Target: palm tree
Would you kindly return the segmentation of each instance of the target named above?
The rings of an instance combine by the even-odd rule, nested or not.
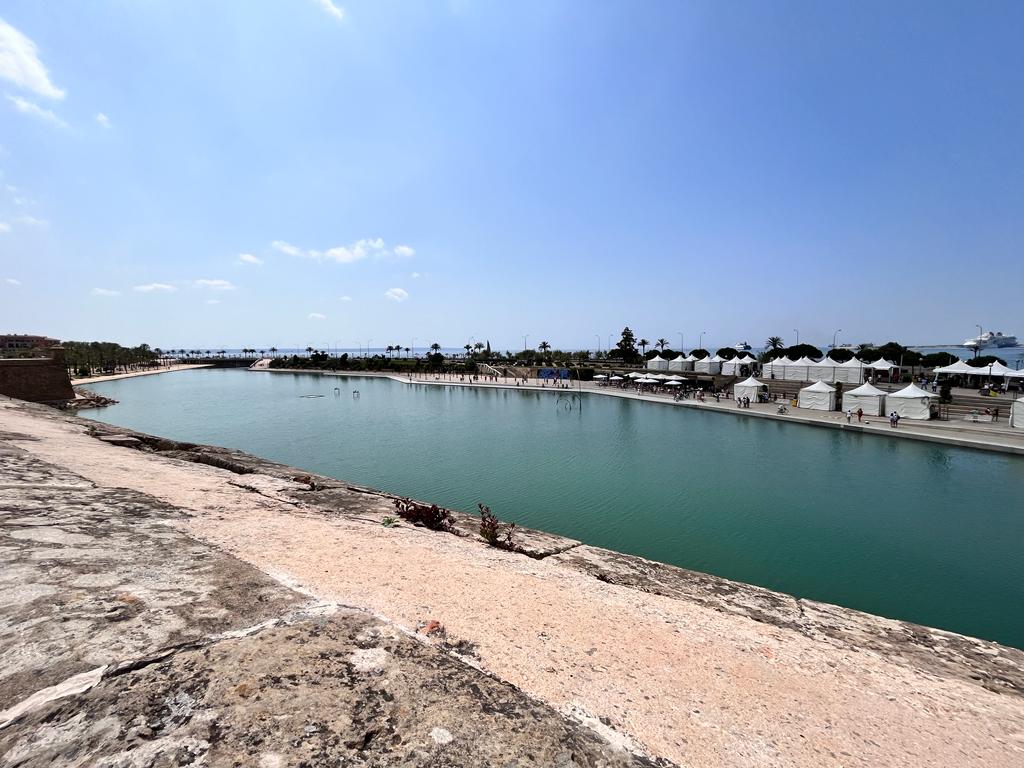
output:
[[[545,353],[551,349],[551,345],[547,341],[543,341],[538,345],[538,349],[542,352],[546,352]]]
[[[472,349],[471,345],[467,343],[464,347],[464,348],[466,352],[466,357],[468,358]]]
[[[386,354],[390,357],[392,353],[393,349],[393,346],[389,344],[389,345],[386,346]]]
[[[276,355],[276,354],[278,350],[276,347],[272,347],[268,350],[270,351],[272,355]]]
[[[307,346],[305,350],[308,356],[312,354],[314,350],[311,346]]]
[[[408,357],[410,352],[411,351],[409,347],[405,347],[404,350],[406,357]]]
[[[650,345],[650,342],[644,338],[642,338],[636,343],[642,348],[642,354],[645,354],[646,346]]]
[[[659,349],[663,351],[667,347],[669,342],[663,338],[659,338],[656,343],[656,345]]]
[[[436,342],[433,342],[430,347],[431,351],[435,353],[435,354],[440,352],[441,348],[440,344]]]
[[[771,350],[777,350],[783,348],[784,342],[782,337],[775,335],[768,337],[765,343],[767,347]]]
[[[475,349],[477,353],[480,353],[483,349],[484,351],[485,345],[481,342],[476,342],[474,345],[474,349]]]

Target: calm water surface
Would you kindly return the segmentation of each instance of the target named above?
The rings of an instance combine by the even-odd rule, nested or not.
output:
[[[553,393],[412,386],[384,379],[198,370],[93,384],[90,389],[122,401],[116,406],[84,413],[97,419],[172,438],[233,447],[308,470],[469,511],[484,501],[503,519],[581,539],[586,542],[791,593],[1024,647],[1024,458],[590,395],[580,411],[560,408]]]

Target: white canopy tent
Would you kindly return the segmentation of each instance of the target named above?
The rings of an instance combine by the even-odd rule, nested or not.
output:
[[[956,362],[946,366],[935,368],[933,373],[938,374],[961,374],[976,375],[979,369],[975,369],[962,360],[957,360]]]
[[[785,369],[793,364],[789,358],[783,356],[762,365],[762,376],[767,377],[773,377],[777,379],[784,379]]]
[[[886,392],[873,386],[868,382],[856,388],[843,393],[842,405],[844,410],[856,411],[862,408],[864,415],[880,416],[885,414],[885,400]]]
[[[689,371],[693,370],[693,361],[681,354],[679,356],[669,362],[668,370],[673,371]]]
[[[694,364],[694,371],[698,373],[713,374],[719,374],[721,371],[721,364],[722,360],[716,356],[714,357],[697,360]]]
[[[887,412],[895,412],[902,418],[921,420],[927,420],[931,417],[930,405],[933,398],[938,397],[912,384],[899,391],[887,394],[886,399],[886,406]]]
[[[997,361],[988,366],[982,366],[978,369],[985,375],[990,375],[994,377],[1011,378],[1024,378],[1024,371],[1020,371],[1012,369]]]
[[[1010,422],[1011,428],[1024,429],[1024,397],[1021,397],[1014,402],[1011,407]]]
[[[836,371],[839,366],[837,362],[833,360],[826,355],[823,359],[810,367],[810,379],[828,382],[834,382]]]
[[[805,356],[793,362],[790,366],[786,367],[784,378],[790,381],[810,381],[817,380],[815,373],[819,366],[818,362]]]
[[[817,382],[801,389],[798,394],[798,407],[809,409],[830,411],[835,409],[835,389],[829,385],[821,381]]]
[[[834,381],[839,382],[855,384],[861,384],[864,380],[864,364],[856,358],[851,358],[848,362],[839,364],[834,373]]]
[[[749,397],[753,402],[757,402],[758,397],[762,390],[768,386],[751,376],[747,379],[734,385],[734,397],[737,398]]]
[[[733,359],[722,362],[721,371],[722,375],[731,375],[738,376],[742,374],[742,368],[757,362],[752,358],[742,357],[738,357]]]
[[[656,356],[648,360],[646,366],[647,370],[668,370],[669,366],[669,361],[657,355]]]

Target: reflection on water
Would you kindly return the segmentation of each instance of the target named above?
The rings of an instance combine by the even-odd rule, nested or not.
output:
[[[804,596],[1024,646],[1024,560],[1019,547],[1024,538],[1024,459],[1016,457],[599,396],[583,395],[582,411],[559,406],[560,391],[483,390],[412,385],[379,379],[221,371],[188,371],[91,385],[95,391],[122,401],[90,416],[178,439],[231,446],[321,473],[470,511],[483,501],[504,519],[570,536],[591,543]]]

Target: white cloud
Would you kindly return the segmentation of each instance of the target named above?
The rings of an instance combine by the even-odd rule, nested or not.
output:
[[[91,294],[97,296],[101,296],[108,297],[119,296],[121,292],[116,290],[101,288],[92,288]]]
[[[13,104],[16,110],[24,114],[28,114],[60,127],[67,127],[67,124],[56,115],[52,110],[46,109],[31,101],[22,97],[5,94],[6,98]]]
[[[204,302],[208,305],[217,305],[221,303],[222,302],[218,299],[208,299]]]
[[[420,273],[416,272],[412,272],[410,276],[411,278],[416,279],[420,277]]]
[[[340,297],[340,301],[345,302],[351,302],[352,298],[349,296],[345,295]]]
[[[220,290],[224,291],[235,290],[236,287],[231,282],[221,279],[198,279],[194,281],[197,287],[213,290]]]
[[[408,246],[399,246],[392,250],[388,249],[385,242],[382,238],[364,238],[346,246],[338,246],[324,250],[304,249],[285,241],[277,240],[271,243],[272,248],[287,255],[307,258],[318,261],[332,261],[345,264],[352,263],[369,258],[386,258],[390,256],[410,256],[415,252]]]
[[[313,312],[308,314],[308,319],[313,320],[326,320],[326,315],[317,312]]]
[[[9,278],[5,278],[4,282],[8,284],[16,286],[20,286],[21,282],[17,279],[8,277]]]
[[[5,233],[10,231],[11,227],[9,223],[4,222],[0,222],[0,233]]]
[[[237,261],[239,264],[252,265],[263,265],[263,260],[252,254],[246,253],[242,253],[237,257]]]
[[[316,0],[317,4],[322,8],[322,10],[334,18],[338,21],[343,21],[345,16],[344,10],[333,3],[332,0]]]
[[[401,288],[392,288],[387,290],[384,294],[387,298],[397,302],[404,302],[409,296],[408,292]]]
[[[111,123],[108,116],[101,112],[95,115],[95,119],[98,124],[105,128],[111,128]]]
[[[34,42],[18,30],[0,19],[0,78],[9,81],[19,88],[29,91],[46,98],[60,100],[64,98],[65,92],[53,84],[45,67],[40,60]]]
[[[163,283],[157,283],[152,283],[134,286],[133,290],[144,293],[161,292],[173,292],[177,290],[175,286]]]
[[[15,222],[26,226],[40,228],[48,226],[49,222],[43,219],[41,219],[28,215],[21,215],[16,218]]]

